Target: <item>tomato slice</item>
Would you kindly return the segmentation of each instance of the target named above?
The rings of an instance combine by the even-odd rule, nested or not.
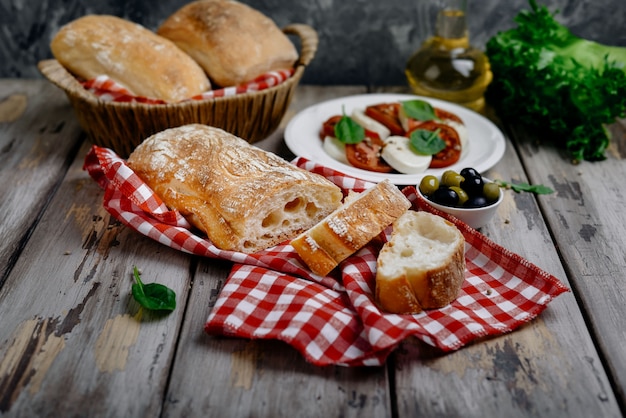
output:
[[[373,143],[382,147],[384,145],[384,141],[382,141],[378,133],[365,129],[365,136],[367,141],[368,139]]]
[[[435,113],[437,117],[441,120],[451,120],[458,123],[463,124],[463,122],[461,118],[455,114],[451,112],[438,108],[435,108]]]
[[[440,168],[447,167],[455,163],[459,160],[461,153],[461,143],[459,135],[457,131],[449,125],[433,121],[427,121],[422,123],[416,128],[431,131],[439,130],[439,136],[443,139],[446,144],[446,148],[434,155],[432,157],[430,168]]]
[[[394,103],[384,103],[367,106],[365,110],[365,114],[373,119],[386,126],[390,131],[392,135],[404,135],[405,133],[398,116],[400,102]]]
[[[335,115],[326,120],[323,124],[320,133],[320,139],[324,140],[325,136],[335,137],[335,133],[334,128],[337,123],[341,120],[342,116],[340,115]]]
[[[383,173],[388,173],[394,170],[381,158],[380,154],[382,149],[381,139],[367,138],[365,140],[357,144],[346,144],[346,155],[348,162],[356,168]]]
[[[430,168],[441,168],[449,166],[457,162],[461,154],[461,144],[458,132],[447,124],[436,121],[420,121],[409,118],[409,130],[405,132],[398,116],[401,104],[397,102],[374,104],[366,107],[365,114],[388,128],[392,135],[405,135],[409,136],[412,131],[419,128],[431,131],[440,130],[439,134],[446,143],[446,148],[433,156]],[[386,173],[392,172],[393,168],[386,163],[380,156],[383,144],[379,137],[376,133],[366,130],[366,139],[358,144],[346,144],[346,156],[350,164],[357,168],[372,171]],[[328,118],[323,124],[319,135],[322,140],[327,136],[335,137],[335,126],[341,119],[343,115],[335,115]],[[435,107],[435,115],[442,120],[449,120],[463,124],[463,120],[454,113]]]

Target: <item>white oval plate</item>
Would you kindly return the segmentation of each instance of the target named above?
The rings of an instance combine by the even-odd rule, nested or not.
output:
[[[490,120],[467,108],[445,101],[413,95],[399,94],[365,94],[340,98],[316,104],[298,113],[288,124],[285,130],[285,141],[289,149],[297,156],[302,157],[350,176],[377,183],[387,178],[396,185],[417,185],[425,175],[431,174],[439,176],[446,170],[450,169],[458,171],[466,167],[472,167],[481,173],[493,167],[503,156],[505,149],[505,138],[501,131]],[[319,134],[323,123],[332,116],[344,113],[350,115],[355,107],[364,109],[367,105],[410,100],[425,100],[434,106],[455,113],[464,121],[468,131],[468,146],[457,163],[446,168],[430,169],[418,174],[379,173],[361,169],[339,162],[324,151]]]

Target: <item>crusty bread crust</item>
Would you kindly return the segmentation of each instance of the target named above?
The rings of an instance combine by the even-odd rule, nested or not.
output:
[[[223,87],[238,85],[251,80],[264,73],[275,70],[292,68],[298,56],[295,46],[270,18],[242,3],[230,0],[201,0],[187,4],[172,15],[158,28],[157,33],[171,40],[190,55],[202,66],[213,82]]]
[[[304,233],[291,241],[291,244],[302,259],[312,272],[324,276],[326,275],[336,267],[338,263],[324,248],[318,245],[316,241]]]
[[[106,75],[129,90],[134,95],[174,102],[190,98],[211,89],[210,82],[203,70],[194,60],[168,39],[164,38],[137,24],[114,16],[100,15],[87,15],[71,22],[61,28],[50,43],[51,51],[58,62],[75,75],[87,80]]]
[[[406,313],[418,313],[422,311],[422,307],[416,298],[412,286],[408,281],[406,275],[402,275],[392,279],[376,281],[376,297],[377,303],[387,311],[393,313],[405,314]]]
[[[465,276],[464,237],[454,225],[441,217],[425,212],[408,211],[394,223],[391,239],[383,247],[377,259],[376,287],[375,298],[382,309],[390,313],[407,314],[419,313],[424,309],[440,308],[452,302],[458,295]]]
[[[341,207],[337,209],[316,225],[295,238],[291,243],[303,260],[313,272],[319,275],[326,275],[342,261],[368,243],[380,233],[410,207],[410,203],[397,187],[386,179],[375,186],[357,195],[349,196]]]
[[[451,251],[450,257],[446,264],[437,268],[425,272],[422,278],[408,276],[407,279],[410,283],[422,308],[425,309],[433,309],[442,307],[450,303],[457,297],[464,279],[465,271],[464,245],[462,240],[458,240],[456,246]]]
[[[128,165],[161,197],[168,207],[179,210],[194,226],[205,232],[210,240],[219,248],[250,253],[273,246],[290,239],[314,225],[339,206],[343,196],[340,188],[321,176],[296,167],[272,153],[260,149],[237,137],[217,128],[194,124],[166,130],[152,136],[139,145],[128,159]]]

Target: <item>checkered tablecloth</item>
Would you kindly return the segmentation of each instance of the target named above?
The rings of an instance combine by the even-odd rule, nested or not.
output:
[[[170,210],[113,151],[94,145],[86,157],[84,167],[104,190],[104,206],[111,215],[138,232],[172,248],[205,257],[225,259],[235,262],[232,270],[208,317],[205,328],[208,333],[247,338],[279,339],[293,346],[310,362],[317,365],[373,366],[382,365],[390,353],[407,337],[413,336],[445,352],[458,349],[476,338],[507,333],[536,317],[554,297],[568,290],[559,280],[528,261],[498,245],[465,224],[429,206],[416,192],[414,187],[404,187],[403,192],[413,204],[412,210],[425,210],[445,217],[455,223],[465,237],[466,275],[459,297],[448,306],[414,315],[399,315],[382,312],[374,302],[376,258],[382,244],[390,235],[391,227],[386,229],[381,240],[375,240],[346,260],[326,278],[314,275],[306,267],[288,242],[253,255],[221,250],[192,228],[178,212]],[[364,190],[373,185],[299,158],[293,164],[325,176],[343,189]]]
[[[272,71],[261,75],[249,82],[236,86],[221,88],[208,91],[192,97],[186,100],[201,100],[222,97],[232,96],[245,93],[259,91],[278,85],[291,77],[294,72],[294,68],[289,69]],[[84,87],[104,101],[123,102],[135,102],[149,104],[166,104],[164,100],[146,97],[136,96],[123,86],[105,75],[101,75],[93,79],[81,82]]]

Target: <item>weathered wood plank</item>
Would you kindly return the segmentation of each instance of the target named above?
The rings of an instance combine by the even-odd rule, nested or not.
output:
[[[398,415],[402,417],[425,416],[461,416],[465,417],[502,416],[512,417],[553,416],[587,417],[592,416],[620,416],[619,406],[592,340],[573,293],[566,293],[553,300],[545,312],[532,322],[510,334],[481,341],[451,354],[443,355],[416,341],[407,341],[397,353],[395,371]],[[517,253],[567,283],[567,277],[533,194],[519,194],[509,191],[495,218],[481,231],[496,242]],[[507,149],[501,162],[484,174],[489,178],[522,181],[526,180],[524,172],[512,143],[507,139]],[[487,113],[493,118],[492,112],[488,108]]]
[[[453,353],[442,356],[429,350],[425,361],[419,358],[424,345],[408,344],[397,356],[396,373],[399,416],[459,416],[468,417],[501,416],[511,417],[552,416],[584,417],[595,416],[619,417],[620,413],[618,404],[573,294],[568,292],[553,300],[546,311],[533,321],[510,334],[484,340]],[[496,242],[517,253],[567,283],[567,278],[533,196],[509,191],[495,218],[482,232]],[[491,178],[524,180],[524,173],[510,144],[504,159],[485,174]]]
[[[210,311],[209,302],[214,301],[230,268],[230,264],[203,259],[196,274],[164,409],[164,415],[173,417],[189,415],[206,416],[216,415],[231,416],[284,417],[304,416],[391,417],[391,393],[385,368],[366,369],[337,367],[320,368],[308,364],[296,350],[281,342],[264,340],[256,341],[205,336],[202,330]],[[298,111],[318,102],[348,95],[364,93],[364,89],[351,87],[326,89],[316,87],[300,86],[296,92],[292,106],[278,132],[256,145],[289,158],[293,157],[286,149],[281,132],[289,121]]]
[[[80,128],[65,96],[60,90],[43,80],[35,81],[0,80],[0,211],[2,218],[0,225],[0,287],[11,269],[40,213],[68,167],[80,141]]]
[[[83,145],[64,178],[72,148],[80,139],[78,127],[60,92],[51,89],[46,103],[30,101],[22,113],[19,106],[3,107],[3,91],[14,92],[0,81],[0,115],[10,115],[14,121],[0,123],[0,145],[0,163],[0,192],[18,196],[14,187],[4,187],[8,169],[29,160],[37,138],[56,138],[56,148],[48,144],[46,162],[29,175],[26,187],[38,188],[39,198],[31,202],[35,214],[53,196],[15,265],[7,274],[0,295],[0,416],[285,416],[574,416],[620,416],[619,403],[623,402],[624,320],[624,228],[619,218],[623,204],[624,165],[614,157],[603,163],[569,166],[560,153],[536,149],[534,143],[521,144],[523,168],[513,147],[509,147],[503,161],[487,173],[491,177],[524,180],[527,172],[533,182],[549,184],[560,193],[551,197],[509,193],[494,222],[482,232],[573,286],[575,293],[560,295],[540,317],[511,334],[485,340],[444,356],[411,339],[403,343],[387,368],[313,367],[288,345],[275,341],[256,341],[206,336],[202,327],[232,265],[226,261],[197,259],[160,245],[114,222],[101,206],[102,192],[81,168],[87,146]],[[157,281],[176,290],[179,307],[170,315],[160,316],[140,311],[130,293],[132,265],[138,265],[146,282]],[[365,92],[363,88],[299,86],[285,123],[300,109],[326,99]],[[283,141],[284,123],[274,135],[256,145],[292,159]],[[578,297],[590,317],[611,376],[609,380],[576,301]],[[20,214],[16,208],[27,199],[5,201],[1,193],[0,209],[8,208],[21,223],[32,214]],[[1,222],[0,232],[11,231],[16,236],[31,223],[15,227]],[[53,121],[67,121],[55,136],[48,130]],[[32,145],[17,149],[25,131]],[[36,179],[52,172],[55,179]],[[610,380],[617,382],[617,400]],[[550,219],[548,230],[542,216]]]
[[[612,379],[622,407],[626,409],[626,351],[623,346],[626,339],[626,257],[626,219],[624,215],[626,166],[623,156],[626,133],[623,121],[612,127],[614,138],[605,161],[595,162],[583,162],[577,165],[571,164],[565,154],[546,143],[537,145],[537,140],[519,131],[518,140],[521,158],[533,183],[544,183],[555,189],[557,194],[539,197],[540,206],[551,230],[567,271],[573,289],[582,306]]]
[[[371,368],[316,367],[307,363],[296,350],[282,342],[265,340],[248,340],[204,335],[203,327],[223,280],[230,267],[228,263],[203,260],[196,274],[167,396],[165,401],[163,417],[193,416],[230,416],[285,417],[304,416],[387,417],[391,415],[390,394],[385,368]]]
[[[161,245],[132,231],[112,219],[102,206],[102,191],[81,168],[86,150],[85,146],[73,164],[0,292],[0,315],[3,319],[0,335],[0,412],[10,416],[156,416],[160,412],[170,366],[183,317],[191,278],[190,257]],[[143,311],[130,295],[132,281],[131,272],[134,265],[138,266],[146,283],[155,281],[167,285],[177,293],[179,306],[171,315],[163,316]]]

